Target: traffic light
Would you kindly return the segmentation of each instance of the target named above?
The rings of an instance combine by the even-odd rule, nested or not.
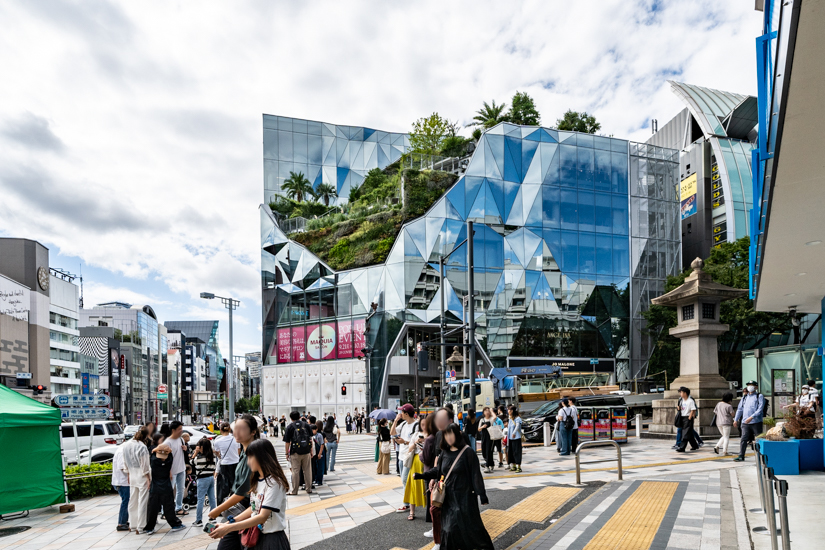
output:
[[[341,394],[342,396],[346,396],[347,392],[347,388],[345,384],[341,386]]]
[[[44,391],[48,389],[47,386],[43,385],[37,385],[35,386],[30,386],[30,389],[32,389],[34,395],[39,395],[43,393]]]

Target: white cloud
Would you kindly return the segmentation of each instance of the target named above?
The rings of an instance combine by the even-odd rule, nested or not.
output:
[[[156,296],[151,296],[123,287],[115,287],[96,282],[89,282],[84,284],[84,302],[86,307],[90,308],[97,304],[115,301],[125,302],[134,305],[149,305],[156,309],[159,306],[170,305],[171,302],[161,299]],[[78,280],[75,284],[79,284]]]
[[[260,302],[258,205],[263,199],[261,113],[268,113],[405,132],[416,118],[435,111],[466,124],[483,100],[507,101],[517,89],[532,94],[548,126],[568,108],[595,113],[605,133],[644,141],[651,117],[663,124],[683,107],[664,82],[669,78],[741,93],[755,92],[754,36],[758,35],[761,17],[748,2],[542,1],[503,4],[494,2],[197,2],[86,3],[23,1],[0,4],[0,63],[7,78],[0,79],[0,195],[0,233],[54,243],[62,253],[117,274],[124,291],[133,279],[152,280],[193,301],[202,290],[234,296],[250,307],[248,319],[256,319]],[[254,322],[245,331],[248,342],[257,339]]]

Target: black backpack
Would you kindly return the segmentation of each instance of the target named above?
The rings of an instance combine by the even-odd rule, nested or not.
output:
[[[572,416],[571,412],[565,410],[564,428],[572,430],[574,428],[575,424],[575,422]]]
[[[297,454],[307,454],[311,452],[312,448],[312,441],[308,426],[308,424],[299,421],[294,424],[294,430],[292,435],[291,448],[291,452]]]

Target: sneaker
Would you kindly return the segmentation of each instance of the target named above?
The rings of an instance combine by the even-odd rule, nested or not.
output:
[[[440,544],[434,544],[434,547],[433,545],[432,550],[440,550]]]
[[[719,454],[719,450],[718,447],[714,447],[714,453],[718,455]]]
[[[744,458],[742,457],[737,456],[734,460],[736,462],[740,462],[744,461]]]
[[[704,445],[704,442],[700,442],[698,445],[699,448],[704,447],[705,443]]]
[[[118,525],[116,529],[116,531],[130,531],[130,529],[128,525]]]
[[[431,529],[424,533],[425,538],[426,537],[429,538],[433,538],[433,530]]]
[[[155,534],[158,530],[157,526],[156,528],[153,529],[149,531],[144,531],[143,534],[146,535],[150,535]]]
[[[517,473],[522,473],[522,469],[519,465],[516,470]]]
[[[499,462],[498,465],[499,468],[503,468],[504,466],[503,462]]]
[[[171,528],[172,533],[173,532],[177,532],[183,530],[187,529],[186,528],[184,525],[180,524]]]
[[[674,450],[678,449],[680,447],[677,445],[673,445],[672,448]]]
[[[682,453],[685,453],[686,451],[685,449],[678,448],[677,447],[676,452]]]
[[[203,525],[202,519],[197,521],[193,522],[192,526],[198,527]]]

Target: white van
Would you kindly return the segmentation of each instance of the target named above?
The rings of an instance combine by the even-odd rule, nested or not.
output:
[[[90,447],[90,434],[92,423],[91,421],[76,422],[77,434],[75,434],[72,423],[63,423],[61,427],[62,443],[65,455],[69,461],[76,461],[78,452],[88,451]],[[125,441],[125,436],[118,422],[105,420],[94,423],[94,433],[91,448],[96,448],[121,444]],[[76,449],[75,435],[77,435],[77,444],[80,450]]]

